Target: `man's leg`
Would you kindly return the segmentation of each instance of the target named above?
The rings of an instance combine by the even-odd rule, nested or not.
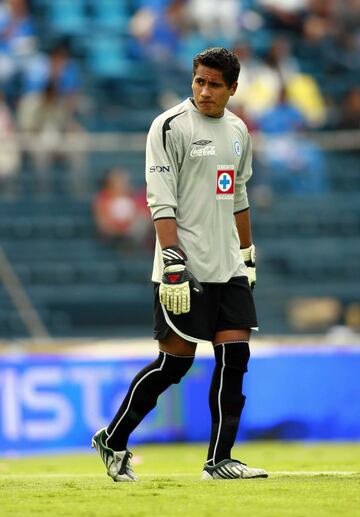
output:
[[[206,479],[267,477],[266,472],[261,469],[250,469],[244,464],[236,460],[231,460],[231,450],[235,442],[241,414],[245,401],[245,397],[242,392],[243,378],[247,370],[247,366],[250,355],[249,344],[250,330],[244,329],[242,330],[231,330],[221,331],[216,334],[214,342],[215,365],[209,393],[209,400],[212,422],[212,426],[207,461],[204,468],[202,479]]]
[[[172,384],[179,383],[191,366],[194,359],[196,344],[190,343],[171,332],[164,340],[159,342],[159,355],[157,359],[139,372],[134,379],[124,400],[113,420],[107,428],[100,429],[92,438],[92,445],[99,453],[107,469],[108,475],[115,481],[136,481],[136,477],[130,463],[132,454],[126,449],[129,436],[142,420],[156,405],[158,396]]]
[[[105,444],[112,449],[118,451],[126,449],[129,436],[142,420],[156,405],[159,395],[167,389],[170,385],[178,383],[191,367],[195,356],[196,344],[186,341],[171,331],[165,340],[159,342],[159,354],[156,360],[141,370],[134,378],[127,394],[114,418],[106,430],[107,434]]]
[[[220,461],[231,457],[231,450],[235,441],[241,414],[245,401],[245,397],[242,393],[243,376],[247,370],[247,365],[250,355],[249,346],[250,330],[241,330],[221,331],[216,334],[214,342],[215,365],[209,393],[209,403],[212,420],[212,428],[207,460],[214,465]]]

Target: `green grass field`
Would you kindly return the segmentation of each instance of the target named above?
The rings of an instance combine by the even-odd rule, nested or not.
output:
[[[267,442],[238,444],[232,455],[252,465],[266,468],[270,475],[269,479],[216,481],[199,481],[206,445],[183,445],[141,446],[134,449],[134,468],[139,478],[138,483],[114,483],[105,473],[100,457],[96,454],[49,456],[13,459],[0,458],[0,513],[1,517],[20,516],[85,516],[89,517],[136,516],[172,516],[195,517],[225,515],[251,517],[279,517],[338,516],[355,517],[360,516],[360,443],[310,444]]]

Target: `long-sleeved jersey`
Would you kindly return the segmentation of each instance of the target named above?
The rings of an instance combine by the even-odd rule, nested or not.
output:
[[[147,201],[154,220],[161,218],[176,218],[179,245],[188,256],[187,268],[202,282],[226,283],[232,276],[246,276],[246,269],[242,257],[234,213],[247,209],[248,203],[246,184],[252,173],[251,165],[252,159],[251,143],[246,126],[239,118],[226,109],[222,118],[214,118],[203,115],[195,106],[190,98],[163,113],[154,120],[148,134],[146,152]],[[152,278],[153,282],[161,282],[163,264],[160,244],[157,239],[156,245]]]

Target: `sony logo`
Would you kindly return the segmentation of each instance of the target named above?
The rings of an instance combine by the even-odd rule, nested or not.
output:
[[[154,165],[150,167],[149,170],[150,173],[157,172],[161,173],[164,172],[170,172],[170,166],[164,166]]]

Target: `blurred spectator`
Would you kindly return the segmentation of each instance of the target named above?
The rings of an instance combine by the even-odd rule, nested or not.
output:
[[[230,101],[229,106],[236,113],[239,106],[243,106],[244,113],[251,119],[259,118],[266,112],[272,109],[276,104],[283,88],[286,87],[291,102],[302,114],[308,125],[316,127],[321,126],[326,118],[326,110],[324,101],[316,81],[309,75],[300,73],[300,67],[296,59],[292,56],[290,44],[283,38],[274,38],[268,51],[261,62],[254,55],[252,49],[245,43],[240,42],[236,45],[234,50],[239,58],[241,65],[237,91]]]
[[[118,168],[113,168],[106,173],[99,191],[96,194],[93,203],[93,213],[96,227],[100,236],[105,239],[115,243],[123,244],[129,247],[137,246],[142,247],[148,242],[150,226],[152,226],[150,220],[150,214],[146,206],[146,199],[144,190],[140,190],[138,194],[134,193],[130,180],[129,174],[126,170]]]
[[[237,89],[234,96],[230,98],[229,106],[231,110],[236,110],[238,105],[243,106],[248,117],[253,118],[258,117],[276,103],[282,84],[281,80],[277,71],[270,67],[255,56],[252,49],[246,42],[240,41],[233,49],[240,61],[241,67]]]
[[[309,6],[309,0],[258,0],[259,7],[261,7],[267,23],[271,28],[285,30],[289,30],[297,32],[300,31],[303,13],[306,12]]]
[[[289,102],[299,110],[306,121],[306,125],[312,128],[317,128],[321,127],[325,124],[327,117],[327,109],[324,98],[316,81],[310,74],[296,74],[287,82],[286,87],[287,95]]]
[[[306,122],[300,111],[291,104],[288,99],[286,89],[282,87],[278,102],[275,106],[266,112],[260,117],[258,119],[258,126],[261,131],[270,134],[281,134],[293,132],[302,129],[306,128]]]
[[[360,87],[350,89],[344,97],[341,104],[341,109],[337,126],[340,129],[360,129]]]
[[[171,63],[177,55],[179,51],[182,37],[185,30],[187,21],[186,14],[186,0],[170,0],[167,6],[156,8],[150,4],[138,10],[133,16],[130,22],[130,32],[134,38],[132,52],[134,56],[143,59],[148,59],[153,62],[163,65],[167,63]]]
[[[306,72],[312,73],[324,71],[328,68],[328,61],[329,49],[332,45],[333,32],[334,32],[333,22],[316,14],[311,13],[305,18],[302,29],[302,33],[297,52],[301,60]]]
[[[189,17],[193,24],[201,34],[211,42],[209,46],[221,43],[215,40],[222,39],[221,44],[226,45],[232,45],[234,41],[238,36],[241,12],[241,4],[236,0],[205,0],[188,0],[188,8]]]
[[[39,193],[49,192],[49,176],[52,166],[65,159],[69,172],[69,184],[73,195],[81,196],[86,192],[85,175],[85,156],[82,151],[61,149],[65,137],[82,134],[84,130],[77,121],[72,106],[68,103],[68,99],[59,93],[54,82],[49,82],[43,92],[35,92],[22,97],[19,103],[17,113],[17,119],[18,127],[22,132],[31,133],[36,137],[36,147],[31,153],[37,176],[37,189]]]
[[[1,195],[12,195],[16,194],[17,186],[17,176],[19,171],[20,161],[20,153],[17,140],[15,123],[14,123],[12,114],[5,101],[3,94],[0,91],[0,189]]]
[[[291,105],[287,97],[286,90],[282,89],[278,104],[257,120],[260,131],[266,132],[266,137],[261,148],[257,154],[258,162],[260,166],[258,181],[261,188],[265,185],[278,194],[318,194],[328,191],[328,183],[326,175],[324,155],[316,144],[308,140],[304,135],[300,135],[298,131],[306,127],[306,121],[301,112]]]
[[[78,63],[72,58],[68,43],[64,40],[56,43],[51,50],[48,55],[42,55],[32,67],[28,67],[24,87],[24,93],[28,93],[34,91],[43,91],[49,82],[53,82],[56,86],[58,91],[61,95],[72,96],[78,93],[81,87],[81,78]]]
[[[275,37],[272,41],[270,47],[265,55],[264,60],[267,65],[276,72],[283,86],[296,75],[300,72],[300,68],[296,58],[292,55],[289,41],[283,37]]]
[[[20,89],[18,83],[22,81],[24,73],[31,64],[32,60],[36,55],[36,48],[37,40],[34,25],[30,15],[28,5],[26,0],[11,0],[7,1],[1,1],[0,6],[0,84],[8,97],[12,97],[17,90]]]
[[[49,74],[49,80],[53,81],[56,85],[60,94],[65,95],[77,94],[81,86],[80,73],[77,63],[71,56],[69,46],[64,42],[60,42],[54,47],[50,53]]]

